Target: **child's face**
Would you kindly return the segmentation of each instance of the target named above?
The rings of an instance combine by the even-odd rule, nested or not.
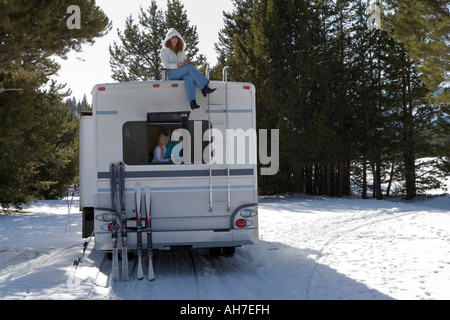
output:
[[[162,140],[162,144],[165,146],[167,146],[169,142],[169,139],[167,137],[163,137]]]

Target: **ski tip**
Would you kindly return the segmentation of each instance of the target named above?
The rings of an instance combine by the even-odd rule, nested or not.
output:
[[[155,279],[155,277],[154,272],[152,267],[150,267],[148,274],[148,280],[150,281],[154,281]]]
[[[144,278],[144,274],[143,270],[142,261],[140,256],[138,256],[138,260],[137,264],[138,262],[137,278],[139,281],[143,279]]]

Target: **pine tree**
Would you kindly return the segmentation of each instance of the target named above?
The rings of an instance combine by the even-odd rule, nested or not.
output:
[[[223,12],[224,18],[224,28],[219,33],[219,42],[215,44],[215,49],[218,54],[218,62],[211,72],[212,77],[217,80],[222,79],[222,71],[225,66],[230,66],[229,79],[231,81],[250,81],[248,75],[243,74],[239,67],[235,68],[231,63],[233,58],[231,58],[235,51],[235,47],[246,41],[246,38],[252,36],[251,28],[252,14],[253,8],[256,1],[254,0],[233,0],[234,4],[234,10],[230,13]]]
[[[319,38],[317,26],[317,16],[307,1],[258,1],[252,9],[251,33],[235,35],[233,39],[234,50],[228,60],[234,78],[241,78],[254,82],[257,88],[257,113],[258,125],[263,128],[271,128],[278,127],[280,131],[280,172],[274,177],[260,177],[260,186],[271,186],[271,192],[302,192],[305,184],[311,185],[310,180],[306,182],[303,178],[306,171],[310,171],[309,159],[317,158],[311,151],[310,145],[316,136],[312,137],[306,128],[322,117],[315,111],[316,94],[311,92],[320,85],[318,75],[322,74],[321,66],[317,63],[321,58],[317,48]]]
[[[393,110],[397,120],[397,134],[400,138],[399,149],[402,155],[402,164],[401,171],[404,181],[404,189],[407,199],[412,199],[419,193],[434,187],[438,184],[437,176],[439,176],[438,171],[430,171],[425,178],[419,175],[422,165],[418,163],[417,158],[434,154],[439,147],[433,140],[433,136],[437,136],[439,129],[438,124],[435,120],[439,112],[439,107],[428,103],[427,96],[429,91],[423,82],[421,81],[420,74],[417,70],[417,64],[408,55],[404,47],[398,44],[397,65],[397,74],[394,74],[395,80],[399,78],[401,81],[394,82],[394,87],[398,93]],[[392,73],[396,70],[390,70],[387,75],[392,77]]]
[[[160,72],[162,65],[160,58],[160,50],[167,31],[169,28],[175,28],[183,37],[186,43],[186,54],[190,60],[196,62],[201,71],[205,68],[206,60],[204,56],[198,53],[198,35],[196,26],[191,26],[183,5],[177,0],[168,0],[166,13],[159,9],[154,0],[146,12],[142,7],[138,18],[139,22],[136,24],[132,16],[128,17],[124,31],[117,30],[120,41],[120,43],[115,43],[109,48],[110,54],[110,64],[112,71],[112,78],[118,81],[132,81],[161,80]]]
[[[49,57],[55,55],[64,57],[71,50],[81,51],[83,44],[93,43],[96,37],[104,35],[110,28],[109,20],[100,8],[95,5],[95,1],[82,0],[70,1],[53,0],[34,2],[14,0],[0,1],[0,36],[2,43],[0,50],[0,88],[20,88],[21,91],[0,91],[0,152],[2,160],[0,167],[0,202],[3,208],[20,205],[41,197],[48,196],[57,197],[77,176],[77,123],[69,113],[68,106],[61,101],[67,96],[63,85],[50,84],[50,89],[42,89],[49,81],[50,76],[58,71],[59,65]],[[81,29],[69,29],[66,22],[70,15],[66,9],[71,5],[77,5],[81,12]]]
[[[0,78],[4,86],[20,86],[24,90],[20,92],[11,92],[0,95],[0,115],[1,119],[0,140],[0,151],[3,160],[0,166],[1,181],[0,186],[0,202],[5,209],[11,206],[19,206],[32,200],[45,197],[55,197],[64,194],[68,186],[74,183],[77,176],[78,150],[78,123],[70,112],[67,105],[63,103],[64,93],[59,93],[62,87],[53,83],[48,91],[37,89],[40,85],[39,79],[40,75],[33,71],[26,72],[20,69],[14,72],[3,73]]]
[[[397,42],[402,43],[409,54],[410,58],[420,62],[417,66],[417,71],[422,73],[421,79],[426,86],[432,91],[436,91],[441,83],[449,80],[449,64],[448,45],[450,38],[450,25],[448,1],[438,0],[387,0],[386,3],[386,14],[384,18],[385,22],[385,28]]]
[[[350,85],[353,89],[351,93],[351,102],[355,107],[355,114],[353,123],[355,146],[355,154],[357,157],[352,159],[356,164],[353,169],[354,173],[353,182],[361,188],[363,199],[367,198],[368,184],[368,169],[369,160],[374,149],[374,145],[377,141],[373,137],[373,130],[375,122],[377,118],[373,101],[375,101],[373,86],[373,45],[378,34],[367,28],[367,17],[365,4],[360,1],[356,1],[353,5],[353,10],[354,22],[350,31],[353,35],[352,40],[353,43],[351,57],[351,63],[353,66],[351,70]],[[360,175],[356,173],[360,171]]]
[[[63,197],[70,186],[76,183],[78,175],[78,132],[79,128],[77,119],[73,113],[69,110],[68,103],[63,102],[65,94],[60,93],[60,89],[53,83],[48,90],[39,92],[37,99],[38,107],[38,121],[36,125],[39,129],[35,136],[35,140],[33,144],[39,146],[35,156],[39,166],[37,180],[45,183],[45,187],[40,191],[40,195],[46,199],[55,199]]]
[[[403,170],[405,181],[406,198],[414,198],[417,192],[439,185],[439,181],[432,175],[445,171],[445,167],[435,163],[435,170],[431,170],[425,180],[418,176],[419,167],[416,156],[427,154],[441,154],[446,146],[440,147],[436,144],[429,144],[439,136],[448,141],[450,122],[448,117],[450,89],[440,88],[449,81],[449,62],[448,47],[450,31],[449,8],[447,2],[439,0],[413,1],[395,0],[397,1],[386,1],[386,5],[385,28],[395,40],[404,47],[402,72],[400,78],[404,87],[400,87],[401,97],[402,140],[403,150]],[[424,101],[424,95],[428,95],[428,101]]]
[[[421,179],[416,158],[432,154],[444,154],[445,150],[430,142],[449,135],[442,134],[448,126],[447,106],[441,99],[435,106],[425,101],[429,92],[420,80],[419,64],[409,56],[409,52],[385,31],[368,29],[367,22],[369,16],[366,10],[367,3],[357,0],[338,0],[296,1],[260,0],[256,1],[236,1],[234,11],[225,15],[225,25],[216,49],[220,53],[219,64],[230,66],[230,76],[233,80],[253,82],[257,88],[257,123],[260,128],[278,128],[280,132],[280,172],[275,176],[259,176],[259,186],[262,193],[301,192],[342,196],[350,193],[351,174],[354,182],[360,183],[365,199],[371,187],[375,198],[382,199],[384,190],[388,195],[395,180],[405,181],[404,193],[411,199],[423,188],[437,185],[437,179]]]
[[[139,17],[139,25],[134,23],[132,16],[127,18],[124,32],[117,30],[121,44],[114,43],[109,49],[111,57],[110,62],[112,73],[112,78],[118,81],[134,81],[141,80],[160,79],[160,70],[162,66],[159,55],[161,44],[164,38],[166,31],[162,10],[158,10],[156,2],[152,2],[151,6],[145,12],[142,8]]]
[[[16,70],[3,71],[0,75],[0,86],[7,88],[20,88],[24,91],[18,92],[5,92],[0,95],[0,153],[2,160],[0,164],[0,202],[3,208],[7,208],[11,205],[17,205],[31,201],[39,193],[35,191],[40,189],[39,182],[34,179],[37,165],[32,159],[32,152],[33,146],[28,143],[28,137],[33,134],[34,124],[34,116],[36,112],[33,102],[36,95],[34,89],[39,81],[39,75],[32,71],[20,69]]]
[[[107,17],[95,3],[95,1],[83,0],[75,0],[71,1],[61,0],[33,1],[13,0],[0,1],[0,38],[2,42],[0,49],[0,69],[10,67],[10,63],[14,61],[20,61],[24,55],[38,57],[49,57],[53,55],[64,56],[71,50],[81,51],[84,44],[93,44],[96,38],[104,35],[110,30],[111,25]],[[67,20],[71,15],[66,11],[70,5],[76,5],[80,8],[80,12],[82,25],[80,29],[68,29]]]

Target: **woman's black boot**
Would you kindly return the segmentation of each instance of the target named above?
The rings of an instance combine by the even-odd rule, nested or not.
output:
[[[200,108],[200,107],[201,106],[197,105],[196,100],[192,100],[190,103],[190,106],[192,110],[194,110]]]
[[[202,93],[205,98],[207,94],[213,93],[216,89],[217,88],[212,89],[207,86],[206,86],[202,89]]]

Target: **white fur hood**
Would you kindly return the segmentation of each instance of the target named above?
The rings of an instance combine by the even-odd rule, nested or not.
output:
[[[162,44],[163,47],[165,47],[165,43],[169,40],[174,36],[177,36],[186,46],[186,44],[184,40],[178,31],[177,31],[173,28],[171,28],[167,33],[165,38]]]

